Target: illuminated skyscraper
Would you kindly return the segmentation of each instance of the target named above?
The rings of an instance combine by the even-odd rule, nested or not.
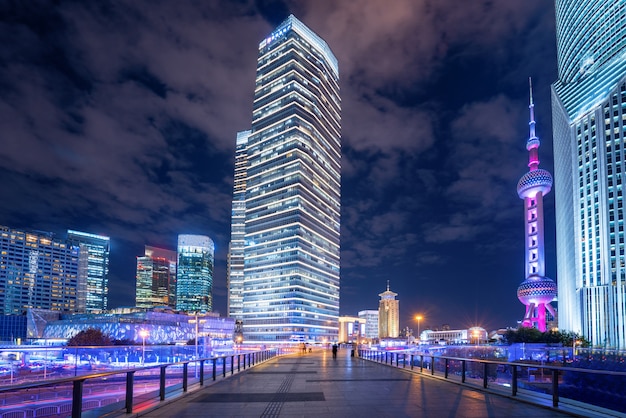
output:
[[[196,235],[178,235],[178,250],[176,284],[176,310],[191,312],[212,312],[212,298],[214,255],[214,243],[208,236]]]
[[[79,278],[79,261],[80,251],[78,246],[72,246],[63,241],[54,239],[52,233],[33,233],[0,226],[0,315],[20,315],[28,308],[46,309],[72,313],[84,311],[84,299],[80,302],[78,298]]]
[[[537,327],[541,332],[546,332],[546,309],[556,318],[556,314],[550,303],[556,298],[557,290],[556,282],[545,276],[543,196],[551,191],[552,183],[552,176],[548,171],[539,168],[538,150],[540,142],[535,132],[534,105],[532,94],[532,85],[530,85],[530,135],[525,146],[529,152],[529,171],[519,180],[517,188],[519,197],[524,200],[525,252],[525,279],[518,288],[517,293],[519,300],[527,307],[522,323],[523,327]]]
[[[106,310],[108,306],[108,278],[110,246],[110,238],[108,237],[79,231],[69,230],[67,232],[68,236],[67,241],[69,246],[76,246],[80,248],[79,283],[78,296],[79,300],[85,300],[85,311],[88,312]],[[83,310],[81,305],[78,310]]]
[[[241,232],[234,229],[236,225],[241,225],[240,210],[233,205],[233,234],[231,246],[230,290],[230,315],[243,320],[244,341],[262,343],[288,343],[296,341],[336,341],[338,329],[339,297],[340,177],[340,104],[337,60],[325,42],[293,16],[289,16],[275,31],[260,43],[251,129],[247,136],[244,151],[238,137],[238,156],[245,152],[245,166],[238,166],[235,184],[235,198],[245,189],[245,215],[243,289],[240,308],[235,302],[239,296],[234,274],[236,241],[240,240]]]
[[[144,256],[137,257],[136,286],[136,307],[150,308],[157,306],[169,306],[175,309],[176,303],[176,274],[177,252],[173,251],[154,247],[146,246]]]
[[[624,230],[626,211],[624,207],[626,116],[626,2],[622,0],[556,0],[557,44],[559,78],[552,87],[553,132],[555,161],[555,190],[557,233],[557,257],[559,316],[559,328],[581,333],[596,346],[626,348],[626,238]]]
[[[400,336],[399,315],[399,301],[396,299],[397,293],[390,291],[389,282],[387,284],[387,290],[379,295],[380,296],[378,316],[378,334],[379,338],[396,338]]]
[[[236,147],[234,181],[234,187],[232,207],[231,230],[231,239],[229,248],[227,276],[228,296],[228,315],[238,321],[242,321],[243,307],[244,265],[245,221],[245,211],[246,207],[245,203],[246,181],[247,147],[248,137],[251,131],[242,131],[237,134]]]

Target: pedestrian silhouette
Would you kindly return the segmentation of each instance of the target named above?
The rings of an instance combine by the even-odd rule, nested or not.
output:
[[[337,353],[338,349],[337,344],[333,344],[332,349],[333,358],[337,359]]]

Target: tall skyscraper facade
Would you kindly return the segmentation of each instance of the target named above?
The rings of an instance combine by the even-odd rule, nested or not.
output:
[[[67,245],[79,247],[81,252],[79,270],[79,300],[83,300],[83,292],[85,303],[85,311],[89,312],[106,310],[108,306],[108,280],[110,245],[110,238],[108,237],[79,231],[67,230]]]
[[[245,230],[245,211],[246,207],[245,203],[246,181],[247,149],[248,138],[251,131],[242,131],[237,134],[236,145],[234,180],[234,187],[232,207],[231,226],[231,239],[229,249],[227,275],[228,297],[228,316],[238,321],[242,321],[243,307],[244,264]]]
[[[79,261],[80,251],[79,247],[70,245],[66,242],[54,239],[53,234],[43,233],[34,233],[0,226],[0,315],[20,315],[28,308],[46,309],[67,312],[77,312],[84,311],[84,300],[79,302]]]
[[[388,282],[386,291],[380,294],[378,322],[378,330],[379,338],[396,338],[400,336],[399,315],[399,301],[396,299],[397,293],[390,291]]]
[[[214,243],[208,236],[196,235],[178,235],[176,287],[176,310],[191,312],[211,312],[213,307],[212,300],[214,257]]]
[[[149,308],[157,306],[167,306],[175,308],[176,304],[176,275],[177,253],[174,251],[149,246],[145,246],[144,256],[137,257],[136,284],[136,307]]]
[[[626,237],[624,231],[626,212],[624,205],[626,117],[626,2],[619,0],[594,1],[588,0],[556,0],[558,79],[552,87],[553,134],[555,161],[555,183],[559,325],[561,329],[582,333],[595,346],[626,348]]]
[[[518,182],[517,189],[519,197],[524,200],[525,259],[525,279],[518,288],[517,293],[519,299],[526,307],[522,327],[534,327],[543,332],[547,331],[546,310],[555,318],[556,314],[550,303],[557,297],[557,284],[545,275],[544,226],[543,196],[550,192],[553,183],[551,174],[547,171],[539,168],[538,149],[540,145],[540,140],[536,135],[532,86],[529,79],[530,89],[530,134],[525,146],[529,152],[529,170]]]
[[[231,267],[231,316],[242,318],[244,341],[262,343],[289,343],[297,341],[336,341],[338,333],[339,298],[340,176],[341,145],[340,140],[340,107],[338,63],[327,43],[293,16],[289,17],[259,44],[259,49],[251,131],[246,135],[245,152],[245,166],[239,166],[240,181],[235,181],[235,192],[245,190],[245,221],[243,263],[243,289],[240,307],[234,303],[238,296]],[[241,239],[236,233],[233,239]]]

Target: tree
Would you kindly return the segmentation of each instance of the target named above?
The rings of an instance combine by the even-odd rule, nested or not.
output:
[[[521,327],[517,330],[511,329],[507,330],[505,337],[506,341],[510,344],[515,343],[537,343],[558,344],[571,347],[575,340],[578,347],[588,347],[590,342],[575,333],[568,331],[551,331],[541,332],[535,328]]]
[[[68,340],[67,346],[108,346],[112,345],[112,341],[110,337],[102,332],[101,330],[93,328],[88,328],[88,329],[81,331]]]
[[[126,346],[137,345],[139,344],[135,341],[127,338],[122,338],[124,339],[116,339],[112,340],[112,345],[119,346]]]

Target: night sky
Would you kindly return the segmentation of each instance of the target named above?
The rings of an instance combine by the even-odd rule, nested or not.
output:
[[[524,280],[523,201],[516,194],[517,181],[527,171],[528,105],[528,76],[533,79],[541,167],[552,171],[550,84],[557,79],[554,4],[546,0],[466,1],[452,0],[260,1],[22,1],[0,0],[0,226],[56,232],[64,240],[67,228],[111,236],[110,307],[134,305],[136,259],[145,244],[175,249],[178,233],[208,234],[215,242],[214,302],[216,310],[226,315],[226,258],[228,249],[236,131],[250,129],[258,43],[291,13],[326,40],[339,60],[342,109],[341,315],[356,315],[359,310],[378,308],[378,294],[385,290],[387,279],[400,300],[401,326],[417,327],[413,317],[422,313],[421,329],[449,324],[453,329],[479,325],[489,329],[517,325],[525,310],[516,297],[517,286]],[[547,275],[555,278],[554,193],[545,199]]]

